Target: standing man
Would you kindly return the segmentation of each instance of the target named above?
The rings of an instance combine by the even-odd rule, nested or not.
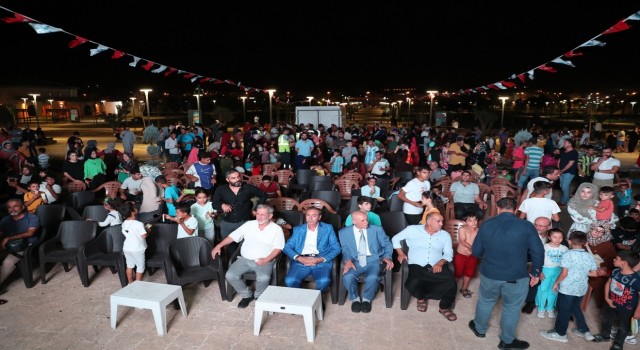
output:
[[[535,183],[539,181],[543,181],[547,182],[551,184],[553,190],[553,185],[554,181],[557,181],[560,175],[559,169],[555,166],[545,166],[542,170],[541,176],[534,178],[528,182],[527,186],[522,194],[520,202],[525,199],[530,198],[530,196],[534,191],[534,187]],[[552,190],[547,194],[546,193],[545,198],[552,199]]]
[[[333,261],[341,251],[341,248],[332,225],[321,222],[322,212],[319,208],[311,207],[305,213],[306,224],[299,225],[294,227],[292,236],[287,241],[284,248],[284,254],[288,256],[292,261],[288,272],[285,278],[285,283],[287,287],[299,288],[303,280],[310,275],[314,278],[316,290],[320,290],[323,294],[328,289],[331,283],[331,271]]]
[[[124,153],[128,153],[133,154],[133,150],[135,139],[135,134],[131,131],[129,126],[127,125],[121,133],[120,135],[122,142]]]
[[[340,243],[342,248],[342,259],[345,261],[342,280],[348,293],[348,297],[352,302],[351,310],[355,313],[369,313],[371,309],[371,301],[375,296],[378,289],[380,276],[381,260],[386,263],[385,270],[393,269],[392,252],[392,244],[388,237],[380,226],[369,226],[366,213],[356,210],[352,215],[353,225],[342,228],[339,232]],[[364,286],[361,298],[359,292],[358,279],[359,275],[364,275]]]
[[[299,140],[295,143],[296,159],[296,170],[301,169],[310,169],[310,163],[309,159],[311,156],[314,146],[313,141],[309,140],[307,132],[302,132]]]
[[[271,277],[273,264],[284,247],[285,242],[282,228],[271,220],[274,211],[273,207],[266,204],[259,204],[256,210],[256,220],[248,221],[235,230],[214,247],[211,254],[214,259],[220,253],[222,248],[232,243],[238,243],[244,239],[240,254],[237,259],[229,268],[226,274],[226,279],[242,298],[237,308],[246,308],[253,299],[257,299],[264,291],[268,287]],[[254,271],[256,275],[256,283],[255,290],[253,294],[242,279],[243,273]]]
[[[469,322],[469,327],[479,339],[485,337],[492,311],[498,299],[502,297],[501,333],[498,348],[503,349],[526,349],[530,346],[528,342],[517,339],[515,334],[520,316],[520,309],[526,298],[529,286],[533,286],[539,282],[539,277],[544,259],[544,249],[537,232],[532,224],[515,216],[516,202],[514,198],[504,197],[497,202],[498,213],[496,217],[489,219],[482,224],[472,247],[472,255],[482,259],[480,266],[480,284],[475,318]],[[527,256],[531,256],[531,268],[528,272]]]
[[[561,154],[558,166],[560,170],[560,186],[562,190],[562,195],[560,205],[566,206],[569,200],[571,183],[577,172],[577,163],[579,156],[578,152],[574,148],[575,144],[575,140],[571,139],[566,139],[563,144],[564,150]]]
[[[484,211],[487,207],[486,203],[479,195],[479,186],[475,183],[470,182],[471,177],[470,172],[465,170],[462,173],[460,180],[451,184],[450,191],[452,193],[453,197],[455,216],[457,219],[461,219],[469,212],[475,213],[479,221],[484,217]]]
[[[236,230],[251,218],[253,204],[251,200],[254,196],[258,198],[258,204],[264,204],[267,198],[266,194],[254,186],[247,184],[243,184],[240,173],[237,170],[233,169],[227,172],[226,177],[228,184],[225,186],[220,186],[215,192],[212,201],[212,207],[222,214],[222,219],[220,224],[221,234],[221,238],[224,239],[232,232]],[[228,249],[232,253],[237,246],[233,243]]]
[[[282,132],[282,134],[278,136],[278,152],[280,152],[283,169],[291,168],[291,161],[290,144],[289,137],[290,129],[285,127]]]
[[[405,285],[411,295],[417,298],[417,307],[419,312],[427,312],[427,299],[440,299],[439,311],[448,321],[456,321],[457,317],[451,308],[455,300],[457,286],[454,274],[449,265],[453,258],[453,252],[451,236],[447,231],[442,230],[444,217],[437,213],[431,213],[426,216],[426,225],[412,225],[407,227],[392,238],[393,246],[398,255],[398,260],[401,264],[406,259],[409,264],[409,274]],[[404,239],[409,249],[409,259],[402,249],[401,244]]]
[[[528,147],[524,151],[525,158],[524,171],[522,171],[518,179],[518,187],[523,188],[527,180],[531,178],[539,177],[541,160],[544,153],[543,149],[537,145],[537,139],[532,138],[529,140]]]
[[[551,222],[548,218],[540,217],[534,220],[534,226],[543,245],[548,242],[548,230],[552,228]],[[536,306],[535,301],[537,294],[538,288],[540,281],[537,284],[530,286],[526,297],[525,304],[522,309],[523,313],[531,314]]]
[[[637,147],[640,135],[640,131],[638,127],[636,127],[629,133],[628,138],[629,136],[628,145],[628,152],[631,153],[635,152],[636,147]]]
[[[602,156],[594,159],[593,163],[591,165],[591,170],[594,171],[592,183],[600,187],[607,186],[614,187],[614,181],[615,175],[619,170],[621,164],[619,160],[613,157],[612,156],[612,150],[609,146],[602,149]]]
[[[177,134],[174,130],[169,135],[169,136],[165,141],[164,146],[166,155],[168,156],[169,162],[175,162],[179,164],[182,163],[181,153],[180,152],[180,148],[178,147]]]
[[[430,170],[420,165],[417,169],[416,177],[408,182],[405,186],[401,188],[398,194],[398,198],[404,202],[403,207],[403,211],[409,225],[414,225],[419,224],[422,217],[423,207],[421,200],[423,192],[430,190],[431,186],[428,180],[430,175]]]
[[[578,175],[577,186],[583,183],[592,181],[593,171],[591,170],[591,166],[595,158],[595,151],[593,145],[585,145],[585,153],[581,155],[578,159]]]
[[[448,153],[450,155],[449,166],[450,171],[464,170],[466,166],[466,159],[469,155],[470,146],[468,144],[464,144],[464,136],[457,136],[455,142],[450,145]]]

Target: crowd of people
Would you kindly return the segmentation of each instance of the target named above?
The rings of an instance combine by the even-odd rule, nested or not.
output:
[[[50,171],[45,152],[35,151],[28,126],[23,132],[17,152],[14,139],[2,142],[2,167],[7,179],[4,185],[8,215],[0,221],[2,267],[0,284],[9,276],[25,245],[9,249],[9,241],[34,241],[38,235],[37,206],[61,202],[69,184],[80,183],[88,190],[95,190],[108,181],[121,183],[116,199],[105,197],[109,216],[100,226],[121,225],[126,238],[124,248],[129,283],[144,278],[144,252],[149,229],[136,219],[140,213],[161,212],[162,221],[178,224],[178,238],[201,236],[212,242],[212,257],[228,256],[243,242],[238,259],[229,266],[226,278],[242,298],[238,307],[245,308],[267,288],[275,259],[282,253],[293,262],[284,280],[287,287],[299,287],[306,276],[313,276],[317,290],[327,291],[331,283],[331,264],[339,255],[344,263],[341,277],[354,312],[370,313],[381,273],[407,261],[410,273],[404,286],[415,299],[418,312],[427,312],[429,299],[440,299],[439,312],[450,322],[458,319],[452,308],[458,293],[464,298],[478,297],[475,316],[468,325],[477,337],[485,337],[492,311],[499,298],[503,299],[500,342],[501,349],[526,349],[530,345],[515,335],[521,312],[555,320],[553,330],[540,332],[543,338],[566,342],[569,317],[575,318],[578,327],[572,333],[591,341],[604,341],[615,337],[612,349],[621,349],[624,343],[636,342],[629,328],[632,317],[640,317],[638,294],[640,198],[632,194],[632,180],[619,177],[620,163],[613,152],[634,151],[637,144],[629,135],[617,135],[616,144],[595,144],[587,130],[545,130],[534,125],[515,134],[504,129],[487,136],[478,128],[464,132],[455,127],[356,125],[245,125],[230,132],[222,122],[209,127],[174,124],[161,129],[157,141],[166,162],[183,167],[184,179],[176,183],[169,168],[139,163],[133,153],[134,133],[126,127],[121,134],[122,152],[111,142],[102,150],[92,139],[85,144],[77,131],[67,139],[67,154],[60,174]],[[314,207],[305,211],[305,224],[293,226],[281,218],[267,199],[295,194],[279,182],[275,174],[263,171],[269,169],[313,170],[317,175],[338,179],[349,173],[360,173],[358,210],[348,212],[339,228],[322,221],[326,211]],[[376,211],[389,210],[392,200],[399,200],[408,226],[389,238]],[[602,312],[600,333],[592,336],[581,312],[591,299]],[[494,208],[489,208],[487,186],[505,186],[511,194],[495,200]],[[442,229],[447,220],[460,220],[462,225],[456,236]],[[241,276],[249,270],[257,274],[255,290],[248,288]],[[259,187],[244,180],[251,175],[262,175]],[[396,188],[377,186],[383,179],[394,180]],[[479,275],[479,288],[472,292],[469,282]],[[401,182],[398,173],[410,172],[412,178]],[[573,222],[560,222],[563,210]],[[364,287],[360,293],[357,280],[363,275]],[[595,129],[594,141],[604,137]]]

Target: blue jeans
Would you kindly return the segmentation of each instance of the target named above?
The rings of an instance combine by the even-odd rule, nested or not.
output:
[[[559,178],[560,182],[560,186],[562,190],[561,204],[567,204],[569,200],[571,182],[575,176],[575,174],[566,173],[562,173]]]
[[[486,333],[491,315],[497,301],[501,296],[503,301],[503,308],[500,323],[502,332],[500,338],[504,343],[509,344],[516,338],[515,334],[520,316],[520,309],[524,303],[528,292],[530,278],[527,277],[515,280],[515,283],[491,279],[480,274],[480,283],[476,313],[474,320],[476,330],[480,333]]]
[[[558,293],[556,308],[558,312],[555,324],[554,329],[559,335],[566,335],[570,317],[574,316],[577,328],[580,332],[584,333],[590,331],[587,325],[583,314],[580,308],[580,304],[582,300],[583,296],[574,296]],[[603,331],[607,330],[600,330]]]
[[[538,177],[540,174],[539,168],[535,168],[531,169],[528,168],[524,170],[524,171],[520,176],[518,180],[518,186],[519,188],[523,188],[526,186],[527,182],[528,179],[532,179]]]
[[[288,287],[299,288],[303,280],[310,275],[314,277],[316,288],[322,292],[326,291],[331,282],[331,274],[332,262],[328,261],[324,263],[317,264],[316,266],[306,266],[296,261],[292,261],[289,271],[285,277],[285,285]]]
[[[347,291],[349,300],[359,300],[359,292],[358,277],[364,274],[364,287],[362,295],[362,298],[370,301],[374,298],[379,286],[379,278],[380,264],[376,261],[369,261],[365,267],[360,266],[358,262],[354,262],[355,269],[350,269],[342,278],[345,288]]]

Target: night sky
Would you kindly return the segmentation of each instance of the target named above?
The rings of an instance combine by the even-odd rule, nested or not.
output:
[[[293,5],[280,2],[224,2],[178,1],[167,4],[155,1],[46,1],[0,0],[0,5],[36,20],[140,57],[205,76],[231,80],[260,89],[275,88],[280,93],[288,91],[301,96],[329,91],[352,95],[392,88],[434,89],[455,91],[493,83],[546,63],[601,33],[619,21],[640,10],[640,1],[491,1],[387,2],[383,5],[370,2],[297,2]],[[176,76],[167,77],[127,66],[131,59],[111,60],[111,51],[89,57],[91,45],[67,48],[71,36],[62,33],[38,34],[27,24],[7,24],[0,22],[3,69],[0,80],[8,83],[49,81],[78,86],[93,84],[135,90],[147,86],[157,89],[193,89],[197,84]],[[582,48],[583,56],[572,58],[575,68],[555,65],[557,74],[538,72],[528,87],[559,90],[637,88],[640,80],[640,21],[629,21],[632,29],[600,38],[607,46]],[[202,86],[211,90],[222,86],[208,83]],[[0,9],[0,18],[13,15]]]

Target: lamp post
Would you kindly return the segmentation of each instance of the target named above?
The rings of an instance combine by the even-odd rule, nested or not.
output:
[[[138,98],[134,97],[130,97],[131,103],[132,114],[132,118],[135,118],[135,100]]]
[[[273,95],[276,90],[274,89],[268,89],[267,91],[269,95],[269,124],[270,126],[273,125],[272,114],[272,99]]]
[[[311,106],[312,100],[315,98],[312,96],[307,96],[307,98],[309,102],[309,106]]]
[[[433,107],[434,99],[435,95],[439,92],[436,90],[428,90],[427,93],[429,94],[430,98],[430,117],[429,122],[431,127],[433,124]]]
[[[106,117],[107,112],[106,114],[106,102],[108,101],[104,100],[101,100],[102,105],[103,107],[102,111]]]
[[[396,101],[398,102],[398,115],[397,119],[399,120],[401,115],[401,105],[403,101],[401,100]]]
[[[502,101],[501,124],[501,129],[503,126],[504,116],[505,102],[510,98],[501,96],[501,97],[498,98]]]
[[[410,114],[411,108],[411,98],[407,97],[406,100],[407,100],[408,110],[408,117],[410,120],[411,116]]]
[[[631,101],[630,103],[632,108],[631,113],[633,116],[634,112],[634,107],[637,102],[635,101]]]
[[[149,92],[154,91],[151,89],[145,88],[147,89],[141,89],[139,90],[145,94],[145,102],[146,106],[148,123],[151,124],[150,116],[150,112],[149,97],[148,99]]]
[[[194,97],[196,97],[197,101],[198,118],[200,121],[201,117],[200,99],[200,97],[203,95],[199,93],[193,94]]]
[[[239,98],[242,100],[243,110],[243,126],[246,122],[246,102],[247,96],[243,96]]]
[[[38,129],[40,127],[38,113],[37,101],[37,97],[41,95],[40,94],[32,93],[33,94],[28,94],[33,97],[35,113],[36,121]]]

